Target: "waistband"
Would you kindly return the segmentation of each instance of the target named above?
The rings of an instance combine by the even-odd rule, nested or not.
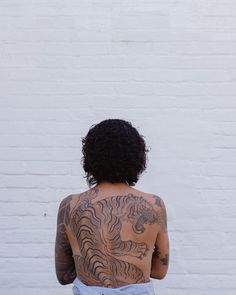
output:
[[[130,284],[117,288],[109,288],[97,286],[88,286],[81,282],[78,277],[73,281],[73,286],[72,290],[74,295],[155,295],[153,285],[151,281],[150,281],[146,283]]]

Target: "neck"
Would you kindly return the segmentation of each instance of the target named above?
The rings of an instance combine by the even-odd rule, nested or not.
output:
[[[100,190],[112,190],[119,191],[126,190],[131,187],[126,183],[124,182],[110,183],[112,182],[103,181],[99,183],[94,187],[97,188]]]

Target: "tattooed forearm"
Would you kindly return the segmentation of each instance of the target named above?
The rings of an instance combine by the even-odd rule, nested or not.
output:
[[[164,258],[163,258],[159,260],[163,263],[162,264],[167,266],[169,263],[169,254],[166,254]]]
[[[72,251],[67,235],[66,231],[66,227],[69,223],[70,203],[72,196],[70,196],[63,200],[59,208],[58,216],[57,221],[57,231],[55,247],[55,264],[57,276],[61,284],[67,284],[72,283],[76,276],[74,261],[72,255],[73,255]]]
[[[58,279],[60,283],[64,285],[67,284],[72,283],[76,277],[75,265],[73,264],[72,264],[68,266],[68,263],[64,263],[56,262],[56,268],[59,268],[60,270],[57,274]]]
[[[165,257],[163,258],[161,258],[161,252],[159,251],[159,247],[157,246],[156,245],[153,251],[153,257],[158,258],[159,258],[163,266],[164,265],[168,265],[169,261],[169,254],[165,254]]]
[[[156,258],[160,260],[161,264],[167,266],[169,263],[169,254],[165,254],[165,257],[161,258],[161,256],[162,256],[158,246],[155,246],[155,247],[153,251],[153,256],[154,260]]]
[[[159,258],[161,253],[160,254],[159,248],[157,245],[154,249],[153,254],[153,256],[157,257],[158,258]]]

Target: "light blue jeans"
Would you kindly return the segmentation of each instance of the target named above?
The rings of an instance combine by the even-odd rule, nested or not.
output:
[[[151,281],[147,282],[148,283],[131,284],[117,288],[110,288],[95,286],[88,286],[84,284],[77,278],[73,281],[73,294],[76,295],[155,295],[153,286]]]

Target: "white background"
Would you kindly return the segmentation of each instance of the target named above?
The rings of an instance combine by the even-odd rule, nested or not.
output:
[[[72,294],[70,286],[60,286],[56,279],[54,269],[54,244],[57,212],[59,201],[69,194],[81,192],[87,188],[80,163],[81,155],[81,137],[85,135],[91,125],[107,118],[121,118],[131,121],[146,138],[147,144],[152,148],[148,156],[148,167],[136,187],[141,190],[158,194],[164,199],[167,208],[171,251],[169,273],[163,281],[155,281],[156,295],[236,295],[236,223],[235,219],[236,207],[236,97],[236,0],[167,0],[163,1],[133,0],[64,1],[56,0],[0,0],[0,175],[0,291],[1,295],[61,295]]]

